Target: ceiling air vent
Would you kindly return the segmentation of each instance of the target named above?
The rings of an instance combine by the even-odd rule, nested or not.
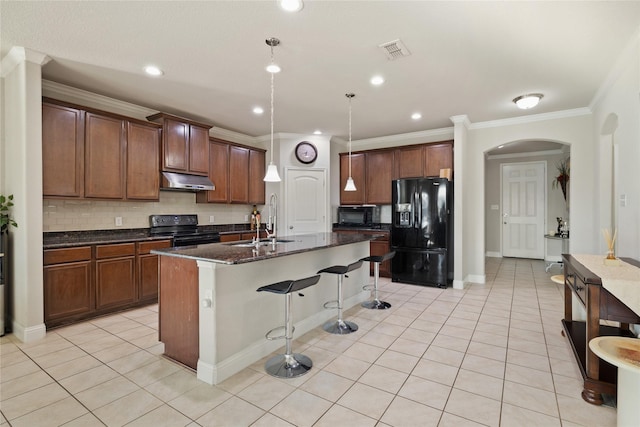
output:
[[[385,53],[385,54],[389,60],[393,60],[404,57],[408,56],[411,54],[401,41],[401,40],[397,39],[392,41],[381,44],[379,46]]]

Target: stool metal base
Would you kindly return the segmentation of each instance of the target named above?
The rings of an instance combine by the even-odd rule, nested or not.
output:
[[[326,322],[323,326],[323,328],[326,332],[334,334],[338,334],[343,335],[352,333],[358,331],[358,325],[352,322],[339,319],[338,320]]]
[[[362,303],[361,304],[362,307],[369,309],[378,309],[382,310],[385,309],[389,309],[391,306],[391,304],[387,302],[375,299],[375,300],[370,301],[366,301]]]
[[[304,355],[297,353],[291,354],[283,354],[277,355],[269,359],[265,364],[265,369],[267,373],[275,377],[282,378],[294,378],[306,374],[312,367],[312,363],[311,359]]]

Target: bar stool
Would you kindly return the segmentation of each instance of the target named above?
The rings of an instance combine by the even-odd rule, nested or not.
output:
[[[335,321],[328,321],[323,325],[323,329],[327,332],[334,334],[349,334],[358,330],[358,326],[354,323],[349,321],[343,321],[342,316],[343,303],[342,286],[343,278],[346,277],[346,273],[357,269],[361,267],[363,261],[360,260],[346,266],[340,265],[335,265],[318,271],[318,273],[329,273],[338,275],[338,299],[333,301],[329,301],[324,304],[324,308],[330,309],[337,308],[338,310],[338,319]]]
[[[285,353],[274,356],[265,362],[265,369],[270,375],[281,378],[294,378],[302,375],[308,372],[312,366],[312,362],[310,358],[298,353],[292,353],[291,344],[292,336],[295,329],[291,317],[291,311],[292,293],[316,284],[322,276],[318,275],[298,280],[287,280],[258,288],[256,292],[268,292],[285,295],[285,325],[271,330],[264,336],[269,340],[281,339],[284,338],[286,342]],[[284,328],[284,335],[276,336],[272,336],[273,332]]]
[[[379,266],[383,262],[389,260],[395,256],[395,251],[392,251],[383,255],[373,256],[369,256],[361,259],[361,261],[374,263],[374,284],[362,286],[364,290],[374,290],[374,299],[371,301],[366,301],[360,304],[362,307],[370,309],[387,309],[391,307],[391,304],[387,302],[379,300],[378,295]]]

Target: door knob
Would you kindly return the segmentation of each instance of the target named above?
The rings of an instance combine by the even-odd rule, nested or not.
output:
[[[289,226],[289,229],[293,229],[294,227],[293,226]]]

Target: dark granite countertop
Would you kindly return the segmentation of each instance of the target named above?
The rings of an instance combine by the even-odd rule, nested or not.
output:
[[[334,222],[333,226],[333,230],[356,231],[380,231],[387,232],[391,230],[391,224],[387,223],[374,224],[373,226],[369,227],[360,227],[346,226],[342,226]]]
[[[372,234],[348,233],[317,233],[313,234],[290,236],[281,236],[277,238],[284,242],[273,245],[269,243],[256,247],[252,245],[242,246],[237,245],[250,243],[250,241],[206,244],[202,245],[152,250],[155,254],[200,260],[224,264],[238,264],[258,261],[273,258],[333,247],[368,241],[377,238]]]

